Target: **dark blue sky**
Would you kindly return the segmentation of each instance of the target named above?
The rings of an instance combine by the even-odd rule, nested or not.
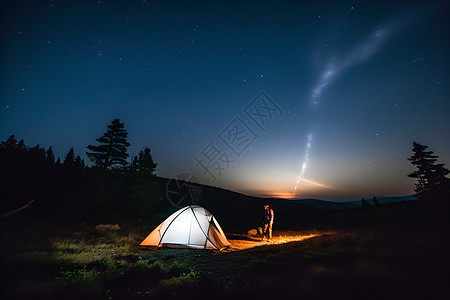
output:
[[[4,140],[11,134],[31,145],[51,146],[62,159],[72,145],[77,153],[84,156],[85,148],[103,133],[113,118],[121,118],[129,133],[131,156],[148,145],[158,166],[157,175],[172,177],[181,172],[193,173],[200,182],[254,195],[293,197],[317,197],[328,199],[370,197],[374,195],[404,195],[413,193],[413,180],[405,176],[415,168],[405,159],[411,155],[411,145],[413,140],[428,145],[440,157],[440,161],[450,167],[450,70],[450,8],[446,1],[232,1],[13,1],[1,4],[1,76],[0,139]]]

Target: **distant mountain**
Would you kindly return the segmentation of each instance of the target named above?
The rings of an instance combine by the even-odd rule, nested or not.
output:
[[[361,201],[357,201],[337,202],[324,200],[316,199],[300,199],[296,200],[287,200],[289,201],[298,203],[304,205],[321,209],[325,209],[327,210],[331,209],[335,209],[339,210],[357,208],[361,206]]]
[[[321,209],[334,209],[339,210],[356,208],[361,207],[362,202],[361,200],[345,201],[338,201],[340,202],[326,200],[314,199],[298,199],[296,200],[288,200],[290,201],[297,202],[301,204]],[[417,197],[410,195],[411,196],[389,197],[376,197],[379,204],[386,204],[399,202],[404,201],[408,201],[417,200]],[[365,201],[371,205],[374,205],[373,199],[365,199]]]
[[[376,197],[377,200],[379,204],[386,204],[399,202],[406,201],[411,201],[419,199],[417,197],[413,195],[408,195],[410,196],[387,197]],[[355,200],[357,201],[353,201],[343,202],[346,203],[352,203],[358,206],[361,206],[362,201],[360,200]],[[370,204],[370,205],[374,205],[373,200],[374,199],[366,199],[364,200]]]
[[[168,213],[174,212],[179,208],[189,205],[196,204],[204,207],[210,211],[227,231],[241,232],[245,232],[250,229],[262,226],[262,221],[264,214],[263,205],[268,204],[274,209],[276,226],[284,227],[288,227],[303,216],[320,214],[327,210],[340,210],[353,209],[361,207],[361,200],[356,201],[338,202],[315,199],[298,199],[294,200],[275,198],[267,198],[250,196],[217,187],[182,181],[176,181],[172,179],[161,178],[161,184],[168,202],[166,204]],[[383,204],[395,202],[415,200],[415,196],[406,196],[404,197],[377,197],[379,204]],[[365,200],[373,206],[372,199]]]

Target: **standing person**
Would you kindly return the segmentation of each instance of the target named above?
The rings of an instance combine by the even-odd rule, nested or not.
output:
[[[263,232],[265,237],[267,236],[270,240],[272,237],[272,227],[274,219],[274,214],[273,209],[270,208],[268,204],[267,203],[264,207],[265,211],[264,212],[264,222],[263,220],[264,226],[264,232]]]

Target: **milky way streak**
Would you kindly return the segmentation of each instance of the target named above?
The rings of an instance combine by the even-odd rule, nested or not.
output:
[[[367,39],[353,48],[342,56],[332,56],[327,61],[329,62],[322,71],[318,81],[313,87],[309,101],[311,105],[318,105],[321,96],[325,88],[340,75],[349,68],[365,61],[369,59],[379,51],[387,39],[394,33],[394,26],[386,26],[373,31]],[[297,178],[293,194],[295,197],[300,181],[308,181],[302,177],[304,177],[305,171],[308,165],[309,161],[312,143],[312,131],[310,131],[307,136],[304,156],[300,168],[300,172]]]

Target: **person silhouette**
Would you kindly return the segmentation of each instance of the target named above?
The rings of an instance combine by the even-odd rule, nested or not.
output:
[[[269,239],[273,238],[272,237],[272,229],[274,218],[274,212],[272,208],[267,204],[264,207],[264,221],[263,219],[264,228],[263,235]]]

